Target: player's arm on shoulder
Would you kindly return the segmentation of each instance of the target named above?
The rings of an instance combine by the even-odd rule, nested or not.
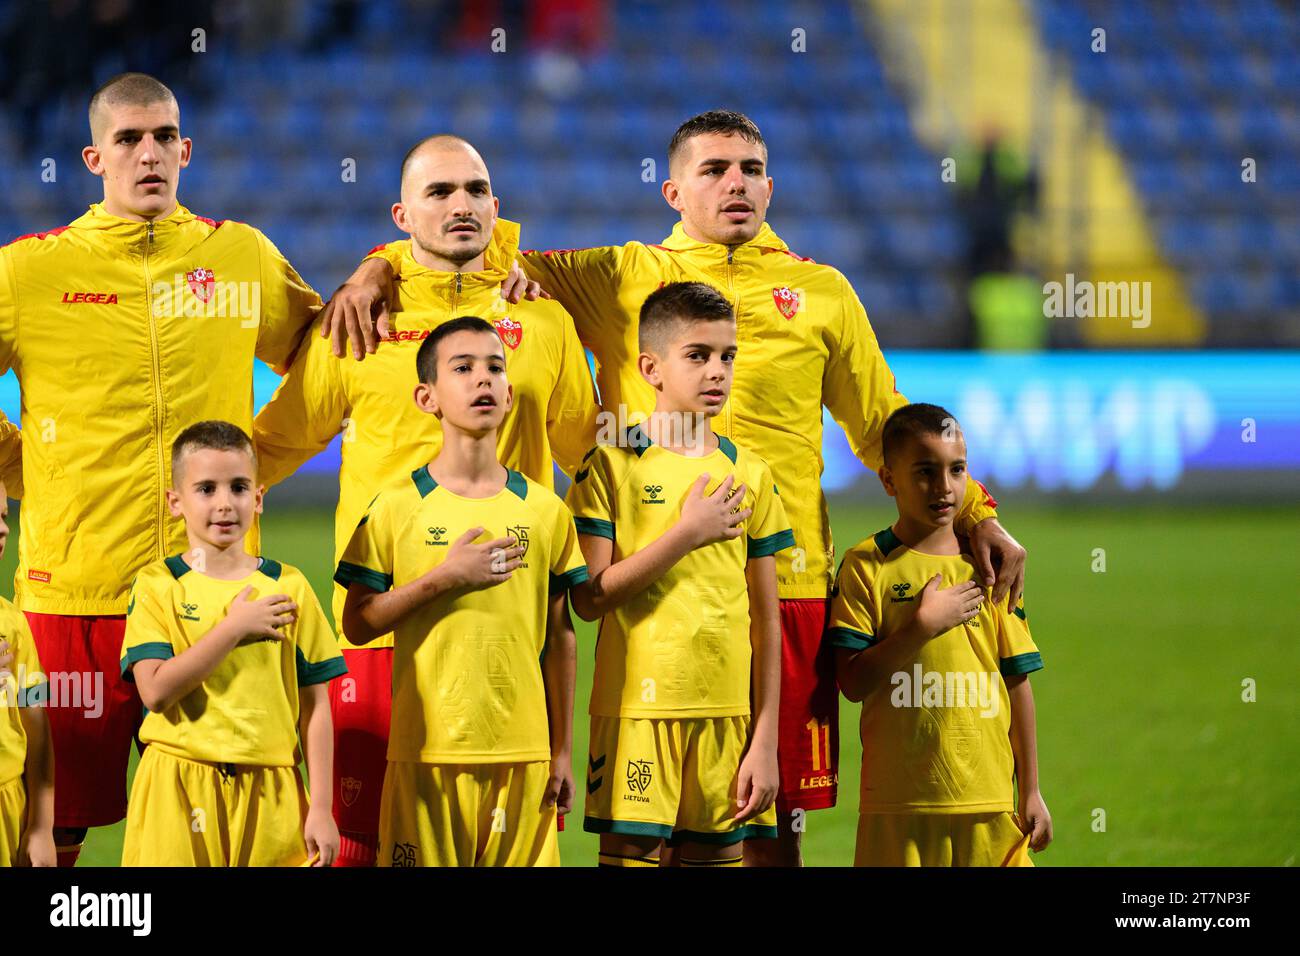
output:
[[[310,801],[304,827],[304,838],[313,866],[327,867],[332,865],[339,851],[340,837],[332,813],[333,775],[333,729],[328,697],[328,682],[320,682],[299,688],[300,721],[299,730],[308,770]]]
[[[227,615],[191,646],[175,656],[164,659],[146,658],[129,665],[132,678],[137,685],[142,702],[152,712],[161,712],[170,708],[203,683],[240,641],[248,639],[286,639],[284,628],[296,621],[297,605],[287,594],[276,594],[257,600],[251,600],[253,589],[250,585],[237,594]]]
[[[551,250],[528,250],[521,252],[519,262],[527,279],[537,283],[544,292],[557,300],[574,318],[580,337],[585,341],[595,341],[601,326],[609,324],[616,310],[621,277],[623,246],[606,246],[581,249]]]
[[[409,240],[397,240],[373,248],[343,284],[337,288],[323,309],[320,336],[330,340],[334,357],[341,358],[345,355],[346,343],[350,343],[354,357],[358,360],[375,351],[379,341],[391,335],[391,310],[396,298],[396,277],[400,275],[402,257],[409,246]]]

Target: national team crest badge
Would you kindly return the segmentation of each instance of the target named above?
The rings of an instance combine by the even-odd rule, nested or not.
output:
[[[215,281],[215,276],[212,270],[204,268],[199,268],[186,273],[187,286],[190,292],[203,303],[207,303],[212,298]]]
[[[358,779],[350,776],[343,778],[340,782],[340,786],[341,796],[344,804],[349,807],[353,806],[361,790],[362,782]]]
[[[522,339],[522,324],[507,317],[499,320],[494,320],[493,325],[502,341],[514,351],[518,348]]]
[[[800,302],[800,296],[787,286],[772,289],[773,299],[780,313],[788,320],[792,320],[799,310]]]

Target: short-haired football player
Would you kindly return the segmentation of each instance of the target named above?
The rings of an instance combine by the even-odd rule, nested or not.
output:
[[[332,740],[326,683],[346,672],[338,644],[306,577],[294,567],[246,553],[244,541],[263,505],[252,441],[236,424],[206,420],[184,429],[174,443],[168,504],[173,515],[184,519],[189,549],[143,567],[132,586],[121,656],[121,674],[136,685],[148,713],[139,732],[145,748],[132,785],[123,850],[123,866],[330,866],[340,839],[330,811]],[[304,754],[310,779],[310,797],[298,771],[299,756]]]
[[[1039,789],[1034,702],[1028,675],[1043,666],[1020,602],[1012,610],[992,600],[953,525],[968,485],[965,439],[954,417],[939,405],[911,404],[896,410],[884,424],[881,481],[898,508],[898,521],[850,549],[842,560],[832,601],[826,641],[835,651],[839,684],[848,700],[861,701],[862,785],[855,863],[860,866],[1030,866],[1027,850],[1041,851],[1052,839],[1051,819]]]
[[[575,638],[566,600],[570,588],[587,577],[572,517],[552,490],[499,462],[498,433],[513,404],[505,345],[490,323],[469,315],[437,326],[422,343],[416,357],[419,382],[412,397],[422,412],[441,419],[442,443],[435,456],[374,498],[345,549],[334,579],[348,588],[342,623],[347,639],[360,647],[389,632],[393,635],[392,716],[380,810],[378,866],[558,866],[557,813],[567,812],[572,800],[572,712],[575,672]]]
[[[712,431],[709,424],[728,402],[737,350],[736,325],[731,305],[719,291],[703,283],[670,283],[647,297],[640,314],[638,367],[656,397],[649,419],[623,433],[617,443],[593,448],[568,493],[591,578],[573,592],[575,607],[584,619],[601,621],[592,693],[585,829],[600,834],[600,864],[611,868],[660,864],[663,843],[673,846],[681,866],[739,866],[746,837],[776,837],[777,739],[781,651],[774,555],[794,542],[769,466],[747,449]]]

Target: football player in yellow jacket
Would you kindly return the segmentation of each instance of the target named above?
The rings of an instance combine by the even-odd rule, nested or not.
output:
[[[731,399],[712,423],[715,430],[767,460],[781,489],[810,489],[818,485],[822,467],[822,406],[843,426],[856,457],[873,470],[880,466],[880,431],[890,412],[908,402],[899,392],[859,299],[840,271],[794,254],[764,221],[773,190],[762,133],[745,115],[715,110],[690,119],[679,128],[669,146],[669,177],[662,185],[663,196],[681,218],[665,242],[524,254],[525,271],[563,304],[577,324],[580,339],[595,353],[603,409],[632,423],[653,410],[653,395],[636,368],[638,308],[648,294],[669,281],[701,281],[721,289],[735,308],[740,349]],[[781,820],[779,840],[746,844],[747,861],[797,866],[799,834],[792,826],[793,811],[832,807],[837,794],[838,722],[833,659],[821,647],[834,555],[825,499],[821,494],[792,494],[786,501],[796,540],[795,547],[776,556],[783,640],[779,753],[782,787],[777,803]],[[957,525],[970,536],[977,567],[997,598],[1020,599],[1025,550],[999,526],[993,500],[979,482],[971,481]],[[383,297],[385,267],[363,267],[345,286],[346,296],[366,301]],[[399,270],[406,243],[396,241],[371,252]]]
[[[111,824],[125,816],[127,757],[141,714],[139,695],[117,674],[129,583],[144,565],[185,549],[184,529],[167,510],[171,444],[183,428],[199,420],[222,419],[251,430],[253,358],[283,371],[321,302],[263,233],[243,223],[206,219],[177,204],[178,178],[191,159],[191,141],[180,134],[178,103],[166,86],[143,74],[125,74],[105,83],[89,104],[92,142],[82,153],[88,170],[103,181],[104,200],[67,226],[20,238],[0,250],[0,373],[13,368],[22,392],[24,451],[15,428],[0,429],[0,466],[10,494],[20,496],[24,484],[34,492],[22,509],[15,602],[27,613],[42,662],[48,671],[80,675],[84,698],[102,704],[102,713],[89,720],[82,706],[48,708],[57,767],[55,836],[63,866],[73,863],[87,827]]]
[[[336,359],[326,338],[309,335],[276,393],[254,420],[254,437],[265,482],[278,482],[344,432],[334,542],[337,563],[378,489],[403,480],[438,453],[444,439],[439,417],[423,413],[410,398],[419,383],[413,358],[430,331],[464,314],[482,317],[496,329],[509,356],[514,405],[497,433],[500,462],[550,490],[555,461],[571,475],[596,436],[597,404],[586,357],[570,318],[558,303],[544,299],[512,305],[500,296],[500,287],[518,253],[518,226],[503,225],[490,249],[498,205],[483,158],[462,138],[442,135],[424,139],[410,150],[402,166],[402,195],[392,212],[397,226],[412,235],[393,306],[396,320],[393,333],[364,363],[352,356]],[[339,865],[374,866],[391,706],[393,638],[387,634],[362,648],[342,642],[351,680],[330,684],[335,736],[335,814],[343,839]],[[346,588],[335,585],[334,620],[340,624]]]

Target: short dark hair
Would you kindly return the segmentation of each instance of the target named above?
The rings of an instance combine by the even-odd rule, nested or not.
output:
[[[890,459],[905,443],[909,438],[927,435],[944,435],[951,427],[961,428],[954,416],[941,406],[925,403],[912,403],[897,409],[887,418],[882,430],[882,456],[887,464]]]
[[[420,383],[435,384],[437,377],[438,345],[444,339],[457,332],[468,331],[497,335],[495,328],[485,320],[476,316],[462,316],[453,319],[431,330],[420,346],[416,356],[416,369]]]
[[[766,145],[758,126],[743,113],[729,110],[710,110],[688,119],[677,129],[668,146],[669,167],[688,140],[700,135],[713,134],[737,135],[749,142],[762,147],[766,153]]]
[[[151,75],[135,72],[128,72],[113,76],[104,83],[92,94],[88,109],[88,117],[93,138],[95,131],[95,114],[100,107],[108,104],[143,106],[159,102],[177,102],[175,96],[168,87]]]
[[[641,351],[661,353],[679,327],[691,322],[706,321],[735,320],[730,302],[716,288],[701,282],[674,282],[663,285],[644,300],[639,313],[638,346]]]
[[[425,137],[412,146],[405,155],[402,161],[399,182],[404,182],[410,164],[418,152],[427,145],[434,142],[460,143],[474,150],[473,145],[463,138],[457,135],[448,133],[439,133]]]
[[[180,465],[186,456],[202,449],[225,451],[240,451],[248,454],[256,470],[257,460],[253,442],[247,433],[237,425],[221,420],[205,420],[192,425],[183,430],[173,443],[171,461],[173,484],[181,470]]]

